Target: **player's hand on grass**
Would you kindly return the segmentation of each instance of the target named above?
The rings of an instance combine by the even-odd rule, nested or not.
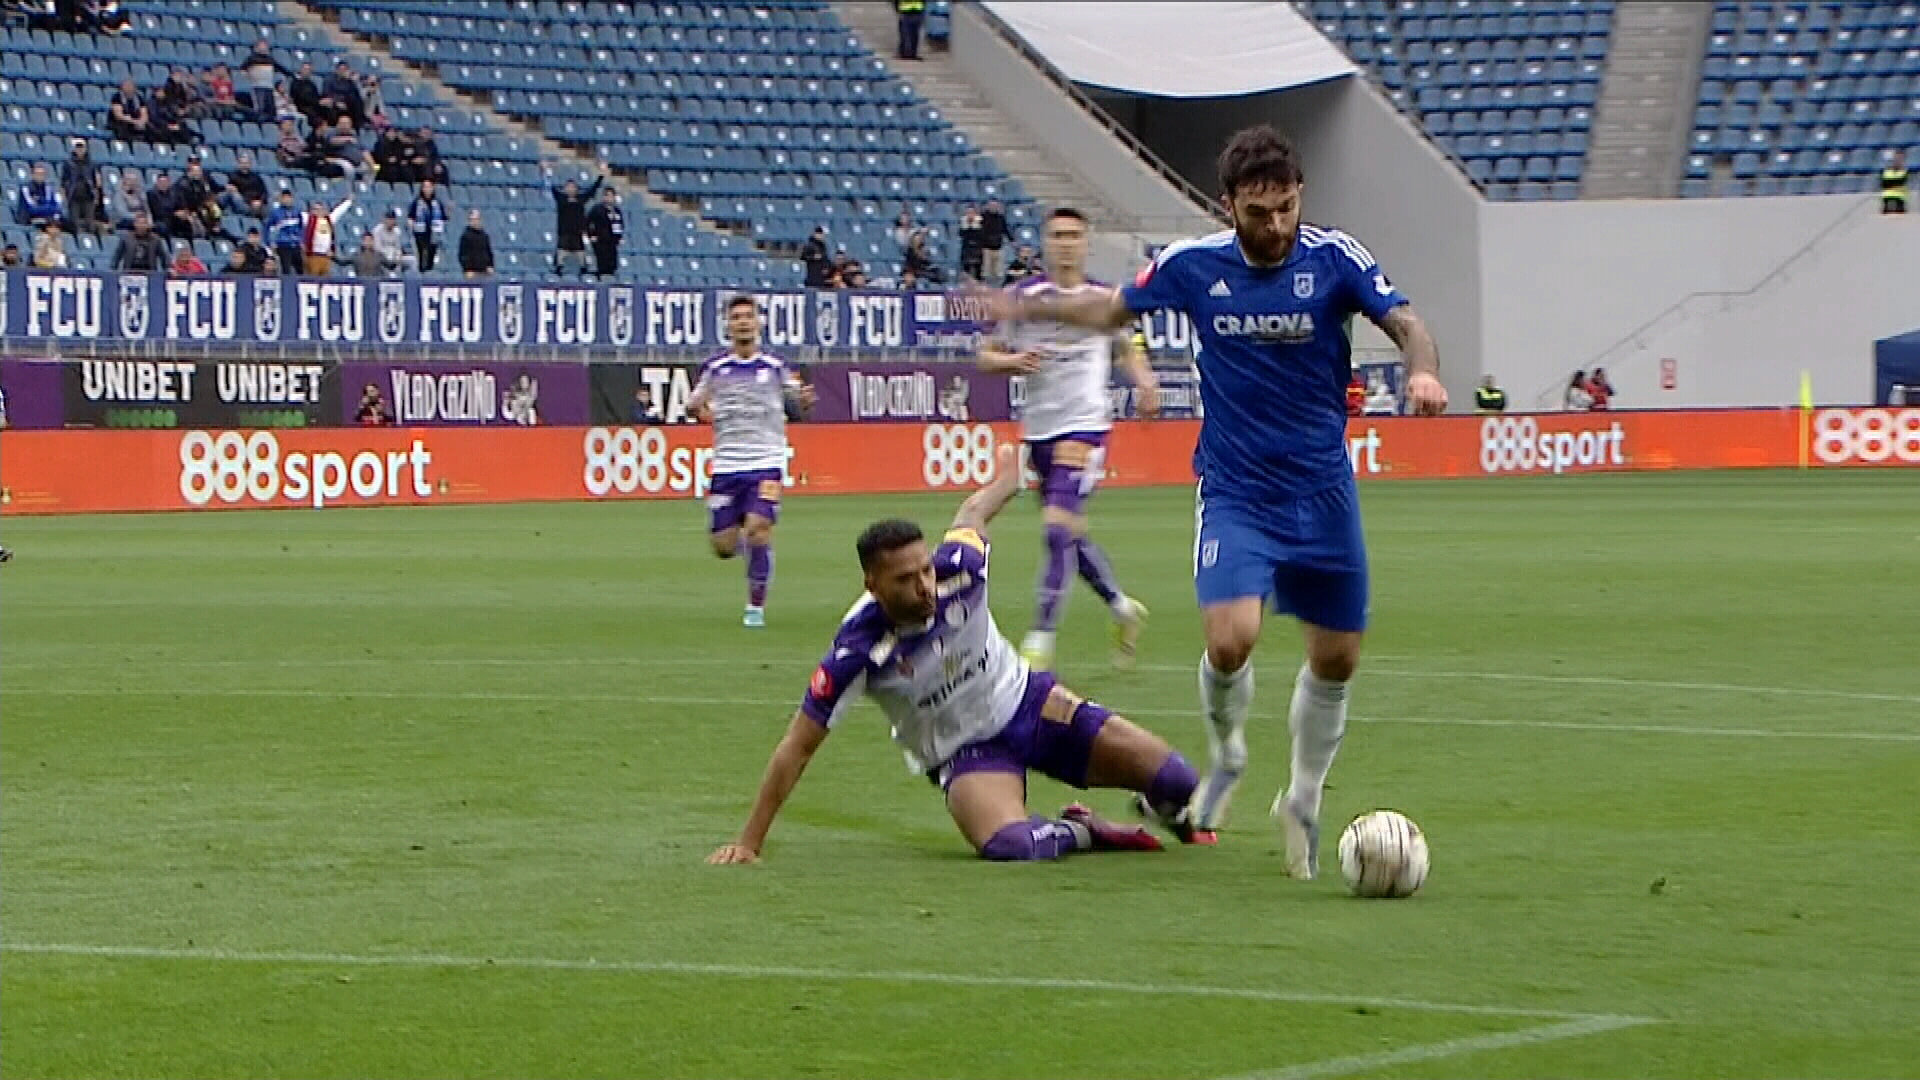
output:
[[[758,853],[738,843],[729,843],[723,845],[707,857],[706,862],[710,865],[740,865],[756,863],[759,859]]]
[[[1419,372],[1410,376],[1407,386],[1408,398],[1413,414],[1417,416],[1436,416],[1444,412],[1448,403],[1447,391],[1435,375],[1425,372]]]

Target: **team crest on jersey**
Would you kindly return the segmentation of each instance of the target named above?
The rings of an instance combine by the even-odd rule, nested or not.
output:
[[[823,347],[833,347],[838,343],[839,309],[837,299],[831,292],[817,291],[813,294],[815,307],[814,317],[817,344]]]
[[[282,299],[281,282],[273,278],[256,278],[253,284],[253,316],[255,336],[260,341],[278,341],[280,334],[280,323]]]
[[[632,287],[621,286],[610,289],[608,301],[609,319],[609,337],[613,345],[623,347],[632,344],[634,325],[634,291]]]
[[[379,311],[378,326],[381,342],[388,344],[399,343],[405,335],[406,312],[406,296],[404,282],[380,282],[379,293]]]
[[[520,342],[523,329],[523,285],[504,285],[499,288],[499,306],[497,314],[498,336],[503,344],[514,345]]]
[[[1309,299],[1313,297],[1315,290],[1314,276],[1312,272],[1296,272],[1293,281],[1293,291],[1296,298],[1303,299]]]
[[[149,309],[149,281],[145,275],[127,274],[119,278],[121,331],[122,336],[128,338],[144,338],[147,333]]]

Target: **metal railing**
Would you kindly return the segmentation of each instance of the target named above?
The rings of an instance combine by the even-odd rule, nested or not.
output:
[[[1812,255],[1829,239],[1843,228],[1864,217],[1877,216],[1876,200],[1861,198],[1847,205],[1846,209],[1751,285],[1735,290],[1705,290],[1685,295],[1590,357],[1582,364],[1566,370],[1558,381],[1536,392],[1534,402],[1541,407],[1556,407],[1573,371],[1588,371],[1596,367],[1618,366],[1614,358],[1630,355],[1634,350],[1644,348],[1647,339],[1666,328],[1667,324],[1685,321],[1703,301],[1717,301],[1725,311],[1739,301],[1755,296],[1786,276],[1795,266]]]
[[[1015,31],[984,5],[975,0],[964,7],[976,15],[1004,42],[1049,79],[1091,119],[1124,145],[1144,164],[1157,173],[1193,205],[1198,213],[1213,220],[1225,222],[1216,201],[1174,169],[1088,95],[1045,56],[1033,48]],[[1122,218],[1121,225],[1131,231],[1145,233],[1182,231],[1191,219],[1148,217]]]

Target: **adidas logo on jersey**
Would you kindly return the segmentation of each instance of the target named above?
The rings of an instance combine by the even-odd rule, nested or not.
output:
[[[1230,289],[1223,279],[1218,279],[1211,287],[1208,294],[1213,297],[1229,297],[1233,294]]]

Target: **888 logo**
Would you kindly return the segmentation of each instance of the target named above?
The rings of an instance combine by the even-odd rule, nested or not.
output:
[[[936,425],[925,427],[922,439],[922,478],[928,487],[978,487],[993,479],[996,445],[995,433],[990,426],[983,424]]]
[[[1920,464],[1920,409],[1840,409],[1821,409],[1813,417],[1812,446],[1814,457],[1823,464]]]

